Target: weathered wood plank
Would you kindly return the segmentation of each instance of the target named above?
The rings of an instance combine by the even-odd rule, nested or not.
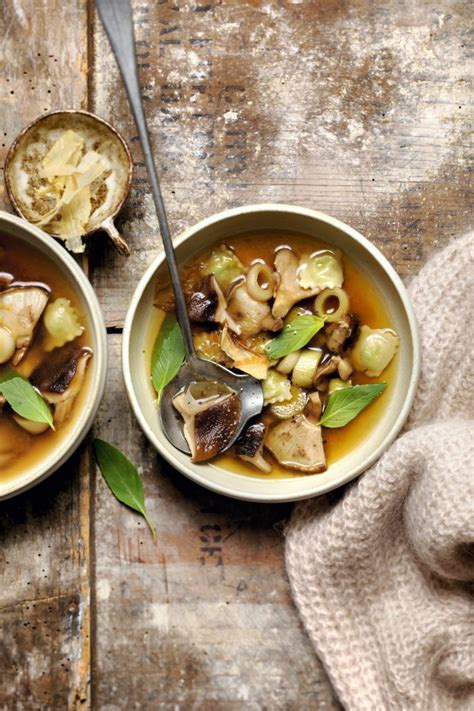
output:
[[[282,558],[282,523],[291,508],[285,505],[263,506],[239,502],[212,494],[188,481],[164,463],[141,434],[121,385],[120,358],[120,336],[110,336],[109,387],[96,424],[96,434],[125,449],[144,477],[148,511],[158,530],[155,544],[142,519],[116,502],[100,476],[97,482],[95,537],[96,617],[93,686],[96,707],[162,709],[261,709],[306,711],[338,708],[326,677],[301,626],[290,596]]]
[[[377,243],[404,276],[414,272],[432,249],[468,225],[468,195],[473,188],[464,171],[467,147],[467,54],[468,2],[448,0],[417,5],[387,0],[380,2],[242,2],[150,3],[134,0],[141,80],[171,223],[175,234],[199,219],[227,207],[254,202],[292,202],[326,211],[355,226]],[[281,555],[281,536],[275,528],[288,512],[287,507],[261,507],[226,500],[193,486],[161,462],[138,431],[120,385],[118,339],[114,335],[108,396],[98,418],[97,433],[125,449],[144,475],[150,510],[159,530],[156,546],[138,518],[115,503],[100,478],[97,485],[96,537],[97,625],[94,683],[96,704],[122,708],[134,704],[149,709],[329,709],[336,705],[330,685],[303,632],[290,600]],[[119,221],[134,250],[127,263],[98,239],[93,245],[93,281],[105,309],[108,325],[120,328],[132,291],[145,268],[161,249],[146,176],[124,93],[102,29],[94,22],[94,111],[114,121],[131,143],[135,164],[135,179],[131,198]]]
[[[88,458],[78,454],[48,480],[30,492],[0,505],[0,707],[11,710],[83,708],[87,706],[90,673],[89,602],[89,477]],[[85,107],[87,100],[87,0],[72,0],[65,4],[56,0],[7,0],[0,4],[0,161],[2,165],[8,148],[21,128],[41,113],[56,108]],[[2,182],[0,186],[0,208],[9,209]]]
[[[385,0],[381,2],[307,2],[175,3],[170,1],[153,4],[135,1],[140,71],[150,124],[174,233],[223,208],[253,202],[289,202],[319,209],[344,220],[372,239],[406,276],[416,271],[431,249],[467,227],[472,186],[466,167],[469,153],[469,66],[468,61],[469,2],[453,0],[416,4]],[[134,251],[127,263],[101,242],[96,244],[94,281],[111,326],[120,326],[137,278],[161,248],[146,177],[124,94],[104,34],[96,27],[93,105],[97,112],[113,120],[131,142],[137,171],[130,201],[120,220]]]
[[[433,248],[467,226],[472,188],[466,169],[469,153],[467,34],[469,19],[467,0],[413,3],[329,0],[324,3],[282,1],[226,3],[212,2],[178,3],[168,0],[158,3],[135,2],[140,70],[174,233],[212,212],[239,204],[266,201],[293,202],[330,212],[358,228],[380,246],[404,276],[413,273]],[[289,596],[283,565],[280,524],[289,507],[262,507],[230,501],[197,488],[162,463],[141,435],[127,406],[119,372],[119,336],[111,336],[111,372],[108,393],[98,418],[97,433],[125,449],[143,472],[151,515],[158,524],[158,544],[154,544],[140,519],[116,503],[97,473],[96,510],[92,510],[95,585],[94,615],[93,708],[291,709],[336,709],[330,685],[304,634]],[[1,569],[0,602],[0,707],[19,709],[88,707],[90,654],[89,621],[89,512],[91,501],[86,458],[80,475],[77,456],[60,472],[33,491],[0,506]],[[7,0],[0,9],[1,160],[20,127],[46,109],[87,105],[87,45],[86,0],[73,0],[65,6],[57,0]],[[114,254],[105,240],[93,240],[94,279],[110,325],[120,327],[134,285],[160,247],[147,182],[127,106],[104,36],[94,20],[93,109],[113,121],[132,142],[136,171],[134,191],[120,221],[135,251],[127,263]],[[7,204],[0,186],[0,206]]]

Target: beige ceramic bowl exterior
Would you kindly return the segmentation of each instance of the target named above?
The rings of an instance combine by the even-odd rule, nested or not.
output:
[[[172,447],[161,430],[157,409],[150,391],[149,378],[149,365],[146,361],[144,351],[157,274],[167,274],[163,256],[158,257],[143,276],[133,296],[126,318],[123,339],[123,368],[125,384],[132,407],[144,432],[159,453],[178,470],[196,482],[218,493],[245,500],[265,502],[293,501],[322,494],[350,481],[376,461],[399,433],[411,408],[417,385],[420,367],[419,343],[416,320],[406,290],[397,274],[382,254],[354,229],[325,214],[295,206],[264,204],[234,209],[215,215],[199,223],[182,234],[175,241],[178,260],[183,261],[226,237],[251,230],[268,229],[288,230],[312,236],[340,249],[363,270],[368,273],[382,294],[388,307],[393,325],[400,337],[399,365],[390,398],[387,402],[384,416],[356,449],[333,465],[325,473],[280,479],[268,479],[231,473],[213,464],[195,464],[184,454]]]
[[[97,298],[86,276],[67,251],[50,236],[22,219],[0,210],[0,233],[9,235],[14,239],[33,246],[48,258],[64,274],[77,292],[82,308],[90,327],[91,343],[95,355],[90,362],[91,372],[89,378],[89,393],[83,408],[74,425],[60,441],[56,449],[44,458],[35,467],[30,467],[19,475],[4,482],[0,481],[0,500],[10,497],[28,489],[51,474],[63,464],[76,449],[89,431],[103,395],[106,380],[107,346],[105,325]]]

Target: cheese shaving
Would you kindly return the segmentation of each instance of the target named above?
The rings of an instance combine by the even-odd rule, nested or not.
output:
[[[65,172],[76,166],[82,152],[84,144],[84,139],[72,130],[66,130],[53,145],[43,160],[43,166],[40,172],[40,177],[52,178],[67,174]]]
[[[35,223],[39,227],[49,226],[51,232],[65,240],[67,246],[71,251],[84,252],[81,236],[86,232],[92,209],[91,194],[91,185],[107,171],[109,165],[102,155],[92,149],[84,153],[85,140],[73,131],[67,129],[52,146],[43,160],[39,175],[49,181],[39,189],[42,196],[48,196],[56,200],[56,204]]]
[[[69,204],[76,194],[85,187],[91,184],[107,169],[104,161],[98,152],[90,151],[85,154],[73,175],[70,175],[66,181],[66,186],[61,199],[63,204]]]
[[[76,193],[69,203],[61,206],[61,216],[59,220],[51,223],[51,229],[65,240],[66,246],[75,252],[83,252],[85,248],[80,238],[86,230],[87,224],[91,211],[91,203],[90,186],[85,186]]]

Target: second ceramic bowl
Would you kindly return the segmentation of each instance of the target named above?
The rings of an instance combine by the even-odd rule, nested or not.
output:
[[[53,238],[24,220],[5,212],[0,212],[0,234],[8,239],[17,249],[27,250],[32,265],[36,255],[47,260],[75,292],[82,313],[89,332],[89,339],[94,355],[90,362],[87,384],[81,395],[81,405],[79,411],[66,425],[62,433],[53,446],[48,446],[33,464],[29,463],[12,476],[4,477],[0,470],[0,500],[17,494],[31,487],[52,473],[67,460],[83,440],[91,426],[100,403],[105,388],[107,359],[106,329],[98,301],[92,287],[84,273],[71,256]]]
[[[143,276],[133,296],[126,318],[123,336],[123,374],[130,402],[143,431],[160,454],[178,470],[196,482],[219,493],[245,500],[265,502],[293,501],[321,494],[350,481],[376,461],[398,434],[410,411],[417,385],[420,367],[419,342],[416,321],[406,290],[395,270],[375,246],[355,230],[339,221],[322,213],[294,206],[263,204],[234,209],[213,216],[190,228],[175,240],[178,261],[182,263],[214,244],[243,232],[276,229],[304,234],[341,249],[355,265],[364,270],[381,295],[388,309],[391,323],[400,337],[399,360],[394,383],[382,417],[350,453],[332,465],[324,473],[276,479],[236,474],[212,463],[196,464],[169,443],[161,429],[156,403],[150,388],[150,366],[144,345],[148,340],[156,282],[159,277],[166,278],[166,265],[164,255],[158,257]]]

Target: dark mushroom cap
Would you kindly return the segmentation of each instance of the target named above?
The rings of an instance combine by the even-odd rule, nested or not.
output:
[[[60,348],[54,349],[45,361],[42,362],[33,372],[30,379],[33,385],[37,387],[42,393],[63,394],[69,387],[76,373],[80,360],[86,355],[92,355],[91,349],[87,347],[81,347],[73,343]]]
[[[247,426],[237,440],[235,447],[235,451],[237,455],[242,456],[254,457],[263,442],[266,430],[266,425],[262,422],[257,422]]]
[[[331,352],[340,354],[344,353],[353,346],[358,336],[360,325],[360,320],[356,315],[349,313],[344,316],[341,320],[334,323],[330,323],[325,326],[324,333],[326,337],[327,346]]]
[[[192,321],[198,323],[215,322],[215,317],[219,302],[219,298],[216,290],[213,284],[212,275],[204,280],[197,291],[193,292],[187,299],[187,307],[189,316]]]
[[[195,454],[194,461],[204,461],[217,455],[229,445],[235,434],[240,420],[241,406],[240,399],[235,392],[221,398],[214,404],[196,414],[194,420]]]

